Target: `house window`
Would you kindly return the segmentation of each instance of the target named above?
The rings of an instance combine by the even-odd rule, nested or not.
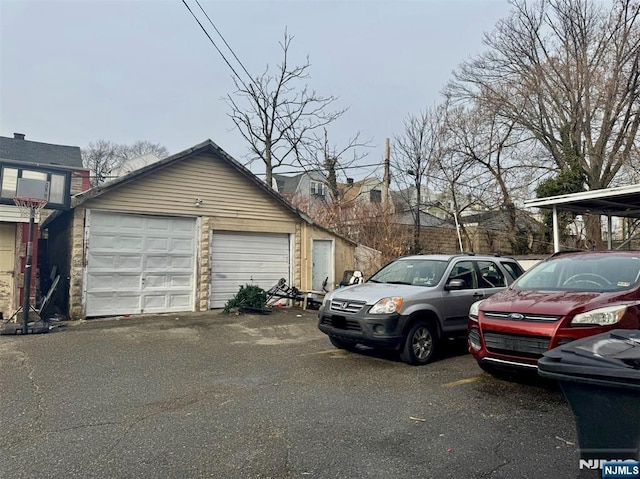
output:
[[[64,202],[65,189],[66,181],[64,176],[56,174],[51,174],[50,181],[50,185],[49,202],[63,204]]]
[[[2,179],[1,196],[7,198],[13,198],[16,193],[18,174],[18,170],[14,168],[2,168]]]
[[[322,196],[326,196],[328,191],[327,185],[321,182],[315,181],[311,181],[310,184],[310,189],[311,195]]]
[[[382,195],[381,190],[370,190],[370,202],[373,203],[381,203],[382,199]]]

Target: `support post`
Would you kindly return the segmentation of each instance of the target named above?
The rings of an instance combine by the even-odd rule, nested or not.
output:
[[[28,232],[28,239],[26,255],[23,291],[23,334],[28,334],[28,324],[30,309],[30,298],[31,288],[32,266],[33,242],[33,235],[35,214],[35,210],[32,206],[30,209],[30,216]]]
[[[560,241],[559,224],[557,208],[554,204],[552,212],[553,212],[553,229],[554,249],[554,253],[559,252],[560,250]]]
[[[455,210],[453,210],[453,212],[456,228],[458,242],[461,254],[463,251],[464,253],[462,242],[460,230],[460,225],[458,220],[458,216]]]

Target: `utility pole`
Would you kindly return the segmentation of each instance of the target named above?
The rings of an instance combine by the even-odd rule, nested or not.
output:
[[[390,139],[386,137],[384,156],[384,168],[383,191],[383,199],[384,205],[387,209],[390,204],[389,192],[390,188]]]

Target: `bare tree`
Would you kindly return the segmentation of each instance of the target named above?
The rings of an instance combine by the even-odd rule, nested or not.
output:
[[[339,201],[329,204],[313,220],[330,228],[337,233],[359,244],[365,245],[381,252],[383,264],[409,252],[411,247],[411,235],[404,225],[398,222],[395,214],[389,214],[385,205],[355,199],[350,201]]]
[[[90,170],[91,181],[92,187],[100,184],[109,179],[109,174],[113,169],[123,165],[128,160],[151,153],[161,159],[169,155],[167,148],[162,145],[140,140],[131,145],[118,144],[107,140],[102,139],[90,142],[86,148],[81,149],[84,167]]]
[[[436,202],[436,206],[455,224],[458,235],[460,250],[473,250],[470,236],[461,220],[461,216],[474,205],[474,195],[485,196],[491,189],[486,173],[468,158],[458,155],[450,148],[446,148],[435,160],[430,175],[430,180],[435,190],[439,192],[440,199]]]
[[[416,254],[420,252],[421,248],[420,234],[421,230],[421,215],[422,207],[426,206],[423,200],[423,189],[427,187],[426,182],[430,168],[442,153],[442,140],[444,112],[445,106],[428,108],[418,115],[409,115],[404,121],[404,134],[395,137],[393,145],[394,158],[393,165],[395,171],[394,180],[400,187],[400,192],[405,196],[401,198],[411,212],[414,222],[412,253]]]
[[[143,140],[139,140],[129,146],[123,146],[122,153],[126,160],[143,156],[148,154],[152,154],[161,159],[165,158],[169,155],[169,151],[165,146],[147,141]]]
[[[513,11],[509,17],[498,22],[495,31],[484,38],[489,50],[462,65],[446,91],[456,98],[471,98],[478,102],[489,102],[504,116],[530,131],[547,150],[559,169],[569,168],[573,158],[585,172],[586,186],[590,189],[605,188],[613,182],[623,166],[629,162],[634,143],[638,140],[638,130],[640,123],[640,5],[636,0],[615,0],[607,11],[604,4],[586,0],[559,0],[539,1],[513,0]],[[600,241],[600,222],[598,217],[589,221],[589,236]]]
[[[265,165],[267,186],[272,187],[272,174],[274,169],[282,165],[303,166],[306,162],[304,155],[315,131],[329,124],[341,116],[345,110],[329,111],[329,107],[338,99],[332,96],[324,97],[309,89],[305,82],[309,77],[310,62],[307,56],[306,62],[298,66],[289,66],[290,49],[293,38],[285,30],[284,39],[280,43],[283,56],[282,61],[273,75],[269,73],[269,65],[261,75],[252,79],[249,84],[238,78],[233,76],[236,92],[225,99],[231,110],[230,117],[248,144],[252,155],[251,161],[260,159]]]
[[[485,178],[484,187],[468,189],[469,198],[474,206],[487,210],[502,211],[506,214],[506,235],[513,252],[526,253],[523,240],[532,235],[518,226],[516,201],[529,198],[532,192],[531,180],[545,174],[547,170],[541,164],[535,150],[536,145],[529,133],[518,126],[515,120],[501,117],[492,105],[485,104],[468,107],[450,107],[447,111],[447,120],[445,124],[450,152],[457,157],[462,159],[461,164],[473,163],[472,171],[476,171]]]
[[[91,184],[93,186],[103,183],[108,177],[109,172],[114,168],[120,165],[122,161],[121,150],[121,146],[111,141],[100,139],[89,143],[87,148],[81,149],[82,158],[84,167],[90,170]]]
[[[368,141],[361,140],[359,132],[347,141],[347,143],[340,146],[330,144],[327,128],[323,128],[323,136],[314,135],[306,147],[309,164],[308,168],[322,173],[326,178],[329,185],[331,197],[334,201],[339,199],[341,191],[338,185],[341,178],[344,182],[348,181],[348,170],[354,165],[368,155],[363,150],[371,147],[371,143]]]

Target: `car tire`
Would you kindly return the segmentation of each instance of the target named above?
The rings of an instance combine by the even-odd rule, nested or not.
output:
[[[416,321],[410,328],[405,338],[400,357],[403,362],[413,365],[423,365],[429,363],[434,359],[438,341],[435,329],[431,324],[425,321]]]
[[[339,349],[351,350],[355,349],[356,343],[352,341],[341,339],[330,335],[329,338],[332,345]]]

